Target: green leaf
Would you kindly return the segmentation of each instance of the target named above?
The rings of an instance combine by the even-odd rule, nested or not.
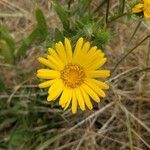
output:
[[[107,30],[103,30],[105,31],[100,31],[96,33],[94,41],[93,40],[94,44],[95,44],[100,47],[102,48],[102,47],[106,46],[109,42],[111,38],[111,33]]]
[[[25,54],[28,48],[29,49],[31,45],[31,44],[35,42],[35,41],[37,42],[41,41],[39,42],[45,41],[48,35],[48,27],[47,27],[45,18],[42,11],[40,10],[42,9],[37,8],[36,11],[35,16],[36,14],[37,26],[31,33],[28,37],[22,40],[22,44],[21,45],[15,52],[15,56],[18,57],[19,57]]]
[[[90,4],[92,0],[80,0],[80,4],[79,7],[78,12],[80,16],[83,16],[83,13],[84,15],[87,11],[88,13],[87,8],[89,8]]]
[[[15,42],[13,38],[9,32],[5,27],[1,26],[0,27],[0,55],[2,55],[7,63],[13,63],[14,61],[14,54],[15,46]]]
[[[36,13],[37,27],[40,33],[39,35],[42,40],[45,40],[48,34],[48,29],[44,15],[41,9],[39,7],[38,9],[37,7],[36,11],[35,15]]]
[[[35,28],[28,37],[28,44],[30,45],[35,41],[43,41],[43,35],[42,37],[41,33],[38,28]],[[45,38],[44,39],[45,41]]]
[[[60,19],[63,25],[64,29],[68,30],[69,28],[69,16],[67,12],[62,6],[63,5],[61,5],[55,0],[53,0],[52,3],[56,12]]]
[[[16,49],[15,53],[15,57],[19,57],[25,54],[30,45],[30,43],[28,39],[22,39],[22,43],[20,47],[21,48]]]
[[[12,132],[10,136],[9,146],[9,150],[17,150],[23,149],[25,148],[22,148],[26,146],[25,142],[26,144],[27,139],[29,139],[29,133],[24,129],[19,128],[21,129],[16,129],[13,131]]]
[[[57,42],[62,41],[63,42],[64,41],[64,37],[60,30],[57,28],[55,30],[55,41]]]
[[[7,27],[0,26],[0,41],[1,39],[5,40],[10,48],[12,55],[13,53],[13,52],[15,49],[15,41],[9,32],[6,28]]]
[[[9,47],[8,43],[4,40],[0,40],[0,54],[4,59],[6,62],[12,64],[14,61],[14,57],[10,47]]]

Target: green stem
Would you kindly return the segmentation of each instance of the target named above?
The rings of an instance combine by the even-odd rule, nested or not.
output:
[[[106,23],[106,25],[108,21],[109,11],[110,0],[107,0],[107,1],[106,14],[106,21],[105,19]]]

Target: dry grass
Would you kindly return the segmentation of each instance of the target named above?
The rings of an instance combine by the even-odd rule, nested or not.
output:
[[[108,97],[102,100],[102,101],[99,105],[95,105],[94,110],[85,112],[79,112],[75,115],[71,114],[70,110],[64,112],[58,107],[54,108],[50,108],[44,97],[40,98],[42,105],[33,105],[38,98],[37,93],[38,91],[40,95],[45,95],[45,92],[39,90],[36,86],[38,82],[34,74],[39,65],[36,61],[37,56],[44,52],[42,49],[35,47],[31,47],[27,54],[16,66],[8,65],[0,63],[0,76],[2,76],[6,84],[12,92],[9,96],[2,92],[0,96],[1,101],[6,101],[9,106],[13,100],[20,108],[17,113],[20,114],[28,114],[30,110],[44,114],[36,118],[34,125],[29,129],[32,131],[41,133],[41,138],[35,144],[37,150],[51,149],[56,150],[128,150],[146,150],[150,149],[150,87],[150,73],[148,69],[150,66],[150,42],[150,38],[141,44],[119,64],[108,81],[111,87],[107,93]],[[35,23],[34,17],[33,15],[34,9],[37,5],[43,8],[45,14],[51,31],[55,26],[59,26],[59,20],[53,12],[51,7],[49,1],[41,0],[38,1],[32,0],[19,1],[15,0],[11,1],[5,0],[1,0],[0,3],[0,22],[7,25],[14,37],[19,41],[22,36],[29,32],[34,27]],[[120,20],[111,24],[111,28],[115,34],[107,49],[106,53],[109,61],[106,67],[112,70],[118,62],[124,55],[126,53],[135,46],[150,33],[149,28],[145,23],[141,23],[141,24],[131,41],[130,39],[138,23],[137,21],[124,21]],[[11,121],[9,116],[6,122],[1,122],[0,127],[0,137],[2,145],[0,148],[5,148],[3,143],[9,143],[9,134],[16,126]],[[30,145],[23,144],[21,149],[30,149]],[[44,117],[49,119],[47,124],[43,124]],[[1,116],[4,113],[7,117],[7,114],[3,109],[0,113]],[[53,138],[46,138],[49,134],[53,136]],[[115,7],[115,3],[111,7],[110,11]],[[96,2],[93,2],[92,7],[95,7]],[[53,116],[55,116],[55,123],[50,120],[54,121]]]

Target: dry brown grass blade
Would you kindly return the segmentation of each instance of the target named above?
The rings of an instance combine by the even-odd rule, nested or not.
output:
[[[1,0],[0,3],[7,6],[9,8],[14,11],[18,10],[22,15],[28,17],[28,18],[31,17],[31,14],[22,8],[19,7],[13,3],[9,1],[5,0]]]
[[[52,139],[46,141],[40,145],[39,146],[37,149],[38,150],[43,150],[47,147],[52,143],[57,140],[68,134],[75,129],[80,126],[94,117],[99,115],[105,111],[107,109],[111,107],[116,103],[112,102],[109,104],[108,104],[101,109],[97,111],[80,122],[78,123],[74,126],[69,129],[63,133],[57,136]]]
[[[150,128],[145,124],[138,118],[133,114],[129,111],[128,111],[126,107],[124,106],[119,102],[118,104],[123,111],[125,111],[125,113],[126,113],[132,117],[133,119],[137,121],[137,123],[138,123],[145,129],[150,133]]]

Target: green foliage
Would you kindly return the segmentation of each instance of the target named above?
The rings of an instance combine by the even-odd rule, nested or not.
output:
[[[3,56],[5,61],[9,63],[13,63],[14,61],[14,54],[15,46],[15,42],[13,38],[9,32],[5,27],[1,26],[0,27],[0,55]]]
[[[21,46],[18,49],[16,46],[15,40],[13,38],[10,34],[8,30],[5,28],[1,26],[0,27],[0,55],[5,58],[3,59],[8,63],[14,63],[15,58],[20,58],[18,57],[23,56],[33,43],[38,42],[38,43],[41,42],[45,41],[48,35],[48,29],[44,15],[41,9],[39,8],[37,8],[35,12],[35,13],[37,24],[35,28],[27,37],[22,39],[19,45]]]
[[[14,58],[13,53],[7,42],[4,40],[0,40],[0,46],[1,44],[0,49],[0,54],[4,59],[7,63],[13,63],[14,62]]]
[[[63,42],[64,38],[63,34],[57,27],[55,30],[55,40],[56,42],[61,41]]]
[[[57,14],[61,21],[63,25],[64,29],[68,30],[69,28],[69,19],[68,12],[64,9],[66,8],[63,8],[61,4],[56,0],[53,0],[52,3]]]
[[[0,54],[5,62],[9,63],[14,64],[18,67],[19,61],[26,53],[31,47],[38,46],[44,48],[52,47],[55,42],[64,41],[64,37],[68,37],[74,43],[80,37],[84,37],[85,40],[91,41],[92,45],[96,45],[104,51],[106,46],[111,40],[113,36],[112,24],[118,19],[123,17],[127,15],[131,15],[131,13],[125,12],[126,2],[125,0],[119,0],[118,5],[115,10],[111,10],[108,14],[108,23],[105,19],[106,13],[106,5],[107,1],[102,1],[99,6],[91,6],[92,0],[77,0],[79,1],[70,0],[64,1],[52,0],[52,5],[55,11],[61,22],[62,26],[60,25],[53,28],[46,25],[48,21],[44,16],[44,14],[40,8],[35,9],[35,18],[37,23],[31,32],[21,39],[17,44],[13,37],[8,30],[4,27],[0,25]],[[11,150],[31,149],[40,149],[38,150],[46,149],[50,149],[50,145],[62,134],[57,132],[59,131],[61,132],[67,128],[66,124],[72,126],[77,123],[74,121],[69,124],[68,120],[72,117],[69,113],[66,115],[62,114],[62,112],[59,108],[57,104],[46,103],[46,97],[47,93],[43,90],[36,89],[38,88],[31,85],[28,87],[22,86],[19,90],[15,91],[14,89],[14,85],[6,87],[6,84],[1,75],[0,80],[0,91],[4,96],[0,102],[0,123],[1,121],[0,129],[1,133],[0,148]],[[21,69],[17,79],[15,85],[22,83],[22,79],[24,81],[28,80]],[[128,56],[126,54],[118,64]],[[13,95],[8,95],[10,91]],[[62,131],[61,125],[64,129]],[[69,1],[70,3],[68,7]],[[35,82],[32,84],[36,84]],[[71,139],[70,141],[75,139]]]
[[[9,148],[7,149],[12,150],[19,150],[23,148],[24,147],[25,149],[25,144],[28,140],[30,138],[30,134],[24,129],[20,129],[22,128],[18,129],[15,129],[15,130],[11,132],[9,146]]]
[[[44,15],[41,9],[39,8],[37,8],[35,12],[35,15],[37,23],[36,27],[33,30],[27,37],[23,37],[19,44],[19,47],[16,47],[16,45],[15,41],[8,30],[5,27],[1,26],[0,27],[0,54],[4,59],[7,63],[9,63],[13,64],[15,61],[16,60],[22,56],[25,55],[26,51],[29,49],[32,44],[36,43],[40,43],[45,41],[49,33],[48,34],[48,29]]]
[[[39,39],[44,41],[46,38],[48,34],[48,29],[44,15],[41,9],[37,8],[36,10],[36,14],[37,26],[37,30],[39,30],[40,34],[39,33],[39,38],[37,35],[37,39],[38,37]]]
[[[48,29],[44,15],[41,9],[37,8],[35,13],[36,17],[37,25],[35,28],[28,37],[22,40],[22,44],[21,44],[20,48],[18,48],[15,52],[15,56],[18,57],[19,57],[25,54],[27,50],[31,45],[32,43],[37,42],[41,42],[45,40],[46,40],[46,39],[48,35]]]
[[[9,46],[11,49],[9,49],[13,52],[15,48],[15,40],[14,39],[6,28],[2,26],[0,26],[0,38],[6,41]]]
[[[0,76],[0,92],[3,91],[7,93],[8,93],[8,91],[6,87],[4,82]]]
[[[94,40],[94,44],[95,42],[98,46],[103,48],[103,46],[106,46],[109,42],[111,39],[111,35],[110,31],[106,30],[102,31],[97,32]]]
[[[81,18],[83,15],[83,14],[87,13],[87,9],[88,9],[92,0],[80,0],[80,6],[79,4],[77,10],[78,8],[77,13]]]
[[[75,7],[66,8],[61,6],[60,2],[59,2],[55,0],[52,3],[55,10],[63,25],[62,32],[56,28],[55,31],[55,35],[54,40],[57,41],[63,41],[64,37],[68,37],[73,41],[77,40],[77,38],[81,37],[81,36],[89,40],[93,39],[95,45],[99,46],[100,48],[105,47],[105,45],[109,42],[111,38],[111,34],[106,28],[105,21],[105,17],[102,17],[98,16],[91,11],[87,11],[90,10],[90,6],[91,0],[80,0],[80,5],[74,6]],[[71,18],[75,18],[73,20],[69,19]],[[67,21],[70,20],[70,22]]]

